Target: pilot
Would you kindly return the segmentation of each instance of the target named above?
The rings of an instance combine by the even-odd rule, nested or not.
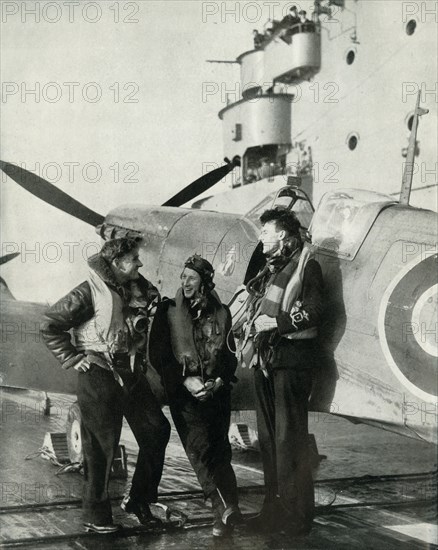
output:
[[[135,514],[142,524],[155,527],[161,522],[152,515],[149,504],[157,501],[157,492],[163,468],[165,450],[170,434],[170,426],[153,394],[142,371],[146,355],[146,333],[151,312],[159,300],[158,290],[137,272],[142,265],[139,256],[139,239],[118,238],[105,242],[100,252],[88,260],[89,274],[87,279],[46,311],[42,332],[47,347],[59,359],[64,369],[72,368],[78,371],[77,397],[81,415],[81,432],[83,451],[84,481],[83,494],[83,513],[85,530],[103,534],[116,532],[120,526],[114,524],[108,490],[109,477],[114,456],[119,444],[123,416],[125,416],[139,445],[139,453],[130,491],[120,506],[125,512]],[[74,339],[73,343],[69,332],[72,328]]]
[[[322,308],[322,275],[319,263],[313,259],[309,248],[303,246],[300,234],[300,224],[294,213],[283,208],[264,211],[260,219],[262,227],[260,237],[267,263],[257,276],[248,283],[249,298],[247,304],[247,335],[253,334],[256,353],[253,362],[255,374],[257,424],[264,472],[265,490],[264,504],[259,514],[248,521],[249,529],[258,532],[273,532],[285,530],[292,535],[307,534],[311,529],[314,512],[314,497],[312,475],[308,449],[308,403],[312,382],[312,368],[316,362],[316,336]]]
[[[234,375],[237,364],[234,351],[234,339],[231,330],[231,316],[228,308],[220,300],[213,282],[214,270],[210,263],[197,254],[186,259],[181,276],[181,286],[173,300],[163,300],[159,306],[151,328],[149,357],[152,364],[161,373],[173,420],[179,436],[206,498],[211,500],[214,518],[213,536],[218,537],[230,534],[235,523],[241,522],[241,514],[238,505],[238,494],[235,474],[231,465],[232,452],[228,436],[231,407],[231,382],[237,381]]]

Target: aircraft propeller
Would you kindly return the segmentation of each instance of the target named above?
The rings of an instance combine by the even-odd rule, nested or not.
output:
[[[226,158],[226,164],[202,176],[187,186],[182,190],[166,201],[162,206],[180,206],[195,198],[218,182],[237,166],[240,166],[240,157],[235,156],[232,161]]]
[[[35,196],[47,203],[87,223],[91,225],[96,226],[104,222],[105,217],[93,211],[71,197],[66,193],[39,176],[25,169],[12,164],[0,161],[0,169],[22,187]]]
[[[0,279],[0,295],[1,299],[15,299],[10,291],[6,282],[1,276]],[[19,252],[15,252],[4,255],[0,257],[0,265],[5,264],[21,254]]]
[[[90,209],[41,177],[23,168],[0,160],[0,169],[19,185],[35,196],[47,203],[95,227],[102,224],[106,220],[104,216]],[[225,159],[227,164],[207,173],[191,183],[164,203],[163,206],[180,206],[193,199],[217,183],[231,171],[236,166],[240,166],[240,157],[236,156],[232,161]]]
[[[16,257],[21,254],[18,252],[13,252],[15,253],[10,253],[0,257],[0,265],[2,265],[8,262]]]

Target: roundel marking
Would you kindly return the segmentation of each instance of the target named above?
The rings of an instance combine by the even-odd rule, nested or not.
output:
[[[424,292],[415,305],[412,315],[412,326],[420,329],[414,331],[414,336],[419,346],[427,353],[438,359],[438,337],[436,321],[437,321],[438,303],[438,283]]]
[[[393,372],[400,382],[405,386],[415,395],[427,401],[436,400],[437,394],[438,369],[437,350],[438,328],[436,319],[437,303],[437,266],[438,254],[424,259],[419,258],[398,273],[383,295],[380,308],[378,325],[381,345],[384,353]]]

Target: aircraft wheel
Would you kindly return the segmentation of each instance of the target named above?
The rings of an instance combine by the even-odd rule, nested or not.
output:
[[[66,425],[67,443],[70,461],[74,463],[82,462],[83,457],[82,450],[82,445],[80,425],[81,425],[81,415],[78,403],[76,402],[70,406],[68,413]]]

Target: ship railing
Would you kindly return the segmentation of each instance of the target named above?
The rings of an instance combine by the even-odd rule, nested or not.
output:
[[[321,30],[321,25],[312,21],[307,21],[304,23],[297,23],[291,26],[285,27],[280,26],[274,30],[271,36],[266,36],[265,40],[262,47],[263,49],[275,39],[280,38],[289,44],[293,43],[293,35],[301,33],[315,33],[320,34]]]

